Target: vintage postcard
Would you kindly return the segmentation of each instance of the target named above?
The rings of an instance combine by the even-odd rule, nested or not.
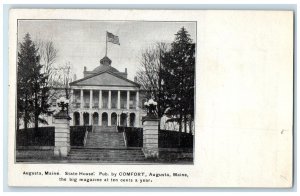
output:
[[[9,186],[98,187],[268,187],[287,188],[293,185],[293,55],[294,32],[293,11],[259,11],[133,10],[11,9],[9,21],[9,133]]]

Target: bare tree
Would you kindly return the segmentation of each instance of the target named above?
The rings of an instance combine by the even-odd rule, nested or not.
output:
[[[156,98],[159,91],[159,75],[161,63],[160,64],[161,53],[165,52],[168,48],[167,44],[163,43],[158,43],[149,47],[143,51],[140,60],[140,65],[136,74],[137,83],[139,83],[140,84],[142,89],[147,91],[147,97],[150,98],[152,94],[153,95],[155,99]]]
[[[146,98],[151,99],[149,98],[153,98],[158,101],[157,111],[158,117],[162,117],[163,113],[166,108],[163,104],[165,104],[163,102],[159,101],[161,98],[162,93],[161,92],[161,65],[162,67],[161,60],[162,56],[170,47],[168,44],[164,43],[157,43],[151,46],[150,46],[142,52],[140,60],[140,65],[137,72],[136,77],[136,82],[140,84],[143,91],[144,89],[146,97]]]
[[[65,63],[62,65],[58,65],[57,62],[59,52],[57,48],[56,49],[55,44],[52,40],[48,40],[36,39],[35,43],[36,43],[40,57],[40,61],[43,66],[42,70],[47,76],[48,74],[48,81],[51,91],[48,102],[49,100],[55,99],[62,95],[62,91],[64,91],[65,97],[69,100],[71,91],[70,92],[69,84],[72,80],[71,75],[71,63],[69,62]]]
[[[54,77],[53,75],[53,81],[55,81],[55,86],[58,88],[62,88],[64,89],[66,98],[69,99],[71,95],[71,91],[70,88],[69,83],[72,82],[72,68],[71,70],[72,64],[69,62],[66,63],[62,65],[57,67],[58,68],[53,68]]]
[[[53,71],[55,64],[56,61],[58,57],[58,49],[56,49],[56,48],[53,41],[51,40],[46,41],[39,39],[38,38],[35,42],[37,46],[38,50],[38,53],[40,56],[41,57],[40,62],[43,66],[43,72],[48,75],[48,81],[51,83],[53,81],[53,77],[54,75]]]

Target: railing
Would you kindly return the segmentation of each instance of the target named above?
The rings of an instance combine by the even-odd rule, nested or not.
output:
[[[90,106],[90,104],[88,103],[84,103],[84,108],[89,108]]]
[[[76,108],[80,108],[80,103],[78,101],[77,103],[73,103],[73,107]]]
[[[93,133],[95,129],[95,125],[92,125],[92,131],[91,132]]]
[[[114,109],[118,108],[117,107],[117,104],[111,104],[111,108]]]
[[[94,110],[95,109],[99,108],[99,104],[98,103],[94,103],[93,106]]]
[[[128,144],[126,134],[124,130],[123,132],[123,137],[125,145],[125,147],[128,147]]]
[[[85,134],[83,142],[83,146],[87,145],[86,144],[87,139],[88,135],[88,130],[86,128],[85,133]],[[92,128],[92,130],[93,130],[93,129]]]

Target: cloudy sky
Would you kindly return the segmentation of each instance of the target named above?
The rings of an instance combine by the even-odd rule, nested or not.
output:
[[[128,78],[133,79],[140,61],[140,57],[143,50],[157,42],[162,42],[171,43],[174,39],[174,35],[180,28],[184,26],[190,34],[193,41],[196,41],[196,22],[153,22],[131,21],[90,21],[68,20],[20,20],[18,26],[18,42],[22,41],[27,31],[31,36],[32,40],[40,39],[45,41],[52,40],[59,52],[56,64],[60,66],[70,61],[72,72],[76,74],[78,79],[82,78],[84,66],[86,66],[88,71],[92,70],[100,65],[99,60],[105,56],[105,47],[106,31],[110,32],[118,36],[120,41],[120,46],[108,42],[108,52],[107,56],[112,60],[112,66],[121,71],[128,69]]]

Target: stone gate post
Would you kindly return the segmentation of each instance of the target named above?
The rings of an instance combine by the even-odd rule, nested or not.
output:
[[[158,131],[159,119],[157,118],[151,117],[147,117],[143,119],[143,151],[145,155],[146,158],[157,158],[159,157],[158,140]]]
[[[54,156],[59,157],[67,157],[68,154],[70,150],[70,126],[69,122],[71,119],[67,112],[68,111],[61,111],[59,112],[52,117],[54,117],[55,135],[55,139]]]

